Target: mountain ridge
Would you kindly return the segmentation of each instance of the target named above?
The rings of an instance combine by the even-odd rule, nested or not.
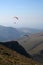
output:
[[[0,65],[43,65],[43,64],[36,62],[38,61],[33,60],[30,58],[28,58],[16,52],[16,51],[9,48],[1,44],[0,45]]]
[[[13,50],[14,50],[20,54],[21,54],[27,57],[32,58],[32,56],[28,53],[26,51],[17,41],[11,41],[7,42],[0,42],[0,44],[5,46]]]
[[[20,39],[21,37],[30,35],[34,33],[42,31],[43,30],[39,30],[28,28],[22,28],[18,29],[20,28],[7,27],[0,25],[0,42],[9,41]]]

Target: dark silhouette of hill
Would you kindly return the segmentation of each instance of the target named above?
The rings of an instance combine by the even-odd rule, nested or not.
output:
[[[41,63],[43,63],[43,55],[41,54],[36,54],[33,56],[35,60]]]
[[[0,65],[43,65],[42,63],[37,62],[34,60],[30,58],[28,58],[20,54],[14,50],[13,50],[9,48],[4,45],[0,44]]]
[[[19,53],[27,57],[32,58],[32,56],[26,52],[26,50],[16,41],[10,41],[8,42],[0,42],[0,44],[5,46],[13,50],[14,50]]]
[[[41,54],[43,55],[43,50],[41,50],[40,53]]]
[[[43,50],[42,50],[38,53],[33,55],[34,59],[41,63],[43,63]]]

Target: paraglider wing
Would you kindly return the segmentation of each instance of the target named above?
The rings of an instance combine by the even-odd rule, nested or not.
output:
[[[12,17],[15,18],[18,20],[20,18],[16,17]]]
[[[16,21],[20,19],[16,16],[13,17],[14,21]],[[15,24],[17,23],[15,22],[14,22]]]

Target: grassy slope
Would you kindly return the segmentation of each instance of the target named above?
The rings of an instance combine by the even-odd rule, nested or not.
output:
[[[12,50],[2,45],[0,45],[0,65],[41,65],[41,64],[37,62],[32,60],[33,59],[27,58],[25,56],[21,55],[15,51]]]
[[[42,33],[38,33],[30,35],[26,37],[24,37],[18,40],[18,42],[28,51],[26,52],[30,52],[32,54],[36,53],[43,49],[43,31]]]

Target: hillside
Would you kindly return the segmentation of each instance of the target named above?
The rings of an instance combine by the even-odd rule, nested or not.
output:
[[[42,49],[43,49],[43,32],[39,32],[41,33],[32,34],[25,37],[23,37],[17,40],[19,43],[20,44],[26,49],[26,51],[31,53],[32,49],[33,50],[37,48],[39,49],[37,51],[36,52],[32,52],[32,54],[37,53],[37,52],[38,51]],[[41,48],[39,48],[39,47],[40,47]]]
[[[5,46],[13,50],[14,50],[19,53],[27,57],[32,58],[32,56],[26,52],[26,50],[16,41],[10,41],[8,42],[0,42],[0,44]]]
[[[30,58],[28,58],[20,54],[14,50],[11,49],[1,44],[0,45],[0,65],[43,65],[35,61]]]
[[[43,48],[43,32],[39,32],[41,33],[37,33],[35,34],[29,35],[20,39],[18,39],[18,42],[25,48],[27,52],[34,56],[36,60],[40,61],[38,62],[43,62],[43,54],[41,54],[43,53],[39,54],[41,50],[42,52]],[[39,58],[39,56],[40,56],[40,57]]]

